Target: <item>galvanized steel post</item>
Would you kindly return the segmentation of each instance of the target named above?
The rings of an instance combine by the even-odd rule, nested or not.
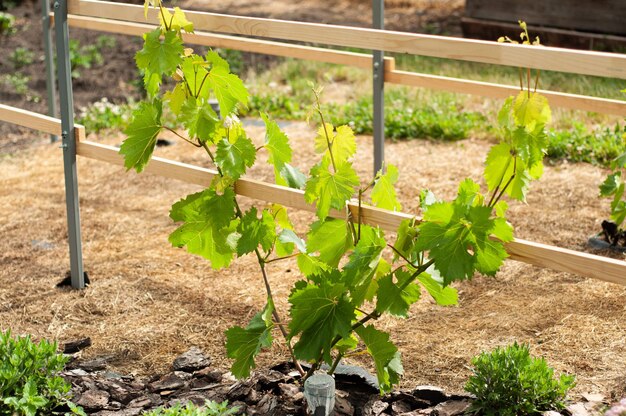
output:
[[[54,5],[54,11],[56,40],[57,62],[62,130],[62,144],[65,178],[66,204],[68,227],[68,236],[70,253],[71,283],[73,288],[85,288],[85,283],[83,267],[80,223],[76,155],[76,149],[71,72],[69,53],[69,32],[67,18],[67,0],[55,0]]]
[[[385,119],[384,121],[384,51],[373,51],[373,131],[374,163],[374,176],[382,168],[384,161]],[[373,0],[372,4],[373,8],[373,29],[384,29],[384,0]]]
[[[50,0],[42,0],[42,25],[43,33],[44,53],[46,77],[48,115],[55,118],[57,114],[56,95],[56,86],[54,72],[55,72],[52,45],[52,34],[50,22]],[[51,142],[56,142],[59,138],[55,135],[50,135]]]

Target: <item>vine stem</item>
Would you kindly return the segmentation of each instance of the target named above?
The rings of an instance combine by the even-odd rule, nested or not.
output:
[[[186,142],[196,147],[202,147],[202,145],[192,141],[178,133],[178,132],[171,128],[166,126],[160,126],[163,128],[169,131],[177,136]]]
[[[297,360],[287,332],[284,324],[279,315],[275,305],[271,288],[265,267],[265,261],[256,247],[254,250],[262,275],[267,295],[269,300],[274,306],[272,314],[276,324],[284,338],[294,365],[302,377],[306,374]],[[223,178],[223,173],[219,167],[215,162],[215,158],[206,142],[202,142],[202,146],[205,150],[214,164],[216,164],[219,173]],[[235,196],[234,203],[237,217],[241,219],[243,214]]]
[[[494,193],[492,195],[488,204],[489,207],[491,207],[493,202],[494,205],[495,204],[494,200],[500,189],[500,187],[503,181],[507,170],[510,165],[511,161],[511,159],[509,159],[503,171],[498,184],[494,189]],[[515,174],[515,170],[514,168],[514,172]]]
[[[537,68],[536,75],[534,89],[534,93],[536,93],[538,87],[540,74],[540,70],[538,69]]]
[[[331,143],[324,116],[321,110],[320,98],[318,92],[313,90],[315,96],[316,102],[316,107],[315,109],[320,117],[325,136],[326,141],[328,150],[330,155],[331,162],[333,167],[333,170],[336,174],[337,168],[335,163],[334,156],[332,150],[332,143]]]
[[[508,187],[512,182],[516,176],[516,175],[517,156],[513,158],[514,162],[513,173],[511,177],[510,177],[508,181],[502,189],[497,197],[493,202],[493,204],[490,203],[489,206],[492,207],[499,201]]]

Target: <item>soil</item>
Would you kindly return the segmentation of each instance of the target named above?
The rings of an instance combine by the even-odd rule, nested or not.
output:
[[[264,305],[264,289],[254,259],[242,258],[229,270],[212,271],[206,261],[169,246],[166,238],[174,228],[167,215],[171,204],[198,187],[146,174],[139,176],[107,164],[78,158],[84,259],[92,284],[84,292],[55,287],[69,269],[61,150],[44,135],[2,124],[0,131],[0,328],[66,342],[90,336],[94,345],[83,352],[83,358],[109,355],[108,367],[124,375],[143,376],[165,373],[174,357],[196,344],[213,357],[213,367],[225,371],[230,363],[224,352],[224,330],[249,319]],[[406,373],[401,386],[409,389],[422,384],[439,385],[451,392],[461,392],[469,372],[470,358],[481,351],[517,341],[530,343],[533,353],[544,357],[557,371],[575,373],[579,382],[572,395],[598,392],[611,401],[626,396],[626,287],[509,261],[494,279],[481,277],[456,285],[460,295],[459,307],[441,308],[425,295],[405,320],[381,319],[380,326],[390,331],[403,356]],[[510,217],[519,238],[585,251],[587,237],[596,233],[609,207],[596,197],[596,190],[607,172],[591,165],[561,163],[548,166],[542,179],[532,186],[528,204],[512,204]],[[489,143],[485,140],[472,139],[457,143],[439,143],[421,140],[387,143],[386,158],[400,168],[400,198],[405,212],[417,212],[419,191],[427,186],[442,198],[453,197],[457,182],[466,177],[479,178]],[[132,60],[137,41],[116,36],[118,51],[103,51],[107,68],[84,72],[84,80],[75,82],[75,103],[78,108],[105,95],[113,102],[134,94]],[[13,10],[21,26],[31,26],[10,38],[0,37],[0,52],[4,57],[19,45],[41,52],[37,29],[38,9],[28,2]],[[315,126],[297,122],[283,124],[296,149],[295,164],[307,171],[313,162]],[[293,13],[319,9],[318,15],[344,22],[368,21],[358,2],[340,1],[333,15],[327,15],[331,1],[304,1]],[[270,272],[279,310],[284,314],[291,284],[298,279],[296,264],[289,261],[271,266]],[[193,148],[180,143],[157,151],[162,156],[206,166],[208,162],[192,152]],[[360,137],[356,166],[362,178],[371,173],[372,159],[371,137]],[[11,93],[1,85],[0,102],[44,113],[46,108],[43,100],[37,103]],[[258,357],[259,368],[282,363],[288,354],[278,342]],[[26,73],[32,76],[30,88],[44,98],[43,64],[38,61]],[[281,17],[281,2],[245,2],[274,17]],[[249,173],[250,177],[270,181],[273,172],[263,163]],[[405,1],[390,2],[411,12],[413,5],[430,4],[435,11],[441,2]],[[103,143],[118,144],[124,139],[117,133],[89,137]],[[258,143],[262,143],[265,131],[249,120],[249,135]],[[88,43],[98,35],[72,29],[72,37]],[[292,212],[294,223],[304,224],[312,218],[308,213]],[[7,59],[1,59],[0,74],[14,72]],[[232,0],[221,11],[239,11]],[[597,252],[622,259],[625,255],[601,250]],[[355,358],[349,362],[371,366],[368,360]]]

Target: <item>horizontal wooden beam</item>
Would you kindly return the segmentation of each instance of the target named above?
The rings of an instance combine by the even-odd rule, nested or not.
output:
[[[539,266],[576,274],[614,283],[626,285],[626,262],[547,245],[517,239],[505,246],[512,259]],[[302,191],[244,178],[237,181],[235,189],[237,194],[259,200],[281,204],[293,208],[312,212],[316,209],[305,202]],[[146,172],[207,187],[217,172],[212,170],[156,157],[146,166]],[[362,209],[364,223],[378,226],[388,231],[396,231],[402,220],[413,218],[410,214],[389,211],[365,206]],[[77,143],[77,153],[82,156],[118,165],[123,167],[123,158],[115,147],[84,141]],[[350,202],[349,209],[354,217],[358,219],[358,205]],[[330,214],[339,218],[345,218],[345,213],[335,211]]]
[[[385,73],[385,82],[432,89],[482,96],[491,98],[502,99],[519,94],[519,87],[485,82],[402,71],[390,71]],[[622,101],[588,96],[563,93],[545,90],[536,90],[548,98],[551,107],[559,107],[615,115],[626,116],[626,101]]]
[[[197,30],[275,39],[308,42],[330,45],[378,50],[511,66],[524,67],[564,72],[626,79],[626,55],[591,51],[580,51],[549,47],[536,47],[430,35],[311,23],[296,22],[271,19],[235,16],[204,12],[186,11],[188,19],[193,22]],[[143,6],[116,3],[94,0],[80,0],[77,14],[88,16],[135,22],[145,22]],[[155,9],[151,9],[149,15],[150,21],[156,21],[157,13]]]
[[[53,135],[61,136],[62,134],[61,120],[34,112],[25,110],[18,108],[0,104],[0,121],[6,122],[12,124],[17,125]],[[78,140],[82,140],[85,136],[85,128],[81,125],[75,125],[75,133]]]
[[[368,69],[372,69],[372,58],[371,54],[366,54],[284,43],[202,32],[182,35],[185,41],[192,44],[221,48],[234,49],[247,52],[278,56],[350,66]],[[103,32],[137,36],[141,36],[145,33],[154,29],[155,25],[141,23],[118,21],[93,17],[68,15],[68,24],[73,27]],[[386,57],[387,67],[393,68],[393,58]]]

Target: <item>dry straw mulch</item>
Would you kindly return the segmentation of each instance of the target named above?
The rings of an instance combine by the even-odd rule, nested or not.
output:
[[[68,270],[68,257],[61,150],[36,134],[26,133],[19,138],[36,144],[0,160],[0,328],[66,342],[88,336],[94,341],[86,356],[109,355],[116,370],[143,375],[164,371],[175,356],[196,344],[208,353],[218,367],[228,368],[224,347],[224,329],[234,324],[242,324],[262,307],[265,296],[257,265],[252,258],[239,259],[229,270],[213,271],[206,261],[170,246],[166,237],[175,228],[167,216],[170,204],[199,187],[146,174],[140,176],[103,163],[79,158],[78,164],[85,267],[93,282],[84,292],[54,288]],[[437,306],[426,295],[412,310],[408,320],[383,319],[380,326],[388,330],[403,353],[406,375],[402,385],[432,384],[460,392],[468,374],[470,357],[486,349],[516,341],[530,343],[535,354],[545,357],[557,370],[577,374],[579,384],[574,393],[599,392],[616,399],[626,396],[626,287],[508,261],[495,279],[481,277],[455,285],[461,294],[459,307],[445,308]],[[512,204],[511,219],[519,238],[584,250],[587,237],[597,231],[608,210],[607,203],[596,198],[596,189],[605,172],[589,165],[560,164],[548,167],[543,178],[533,185],[528,204]],[[488,145],[487,141],[469,140],[457,143],[410,141],[387,144],[387,159],[400,167],[400,197],[406,212],[416,212],[418,191],[427,186],[441,197],[453,197],[458,182],[467,176],[479,179]],[[269,270],[279,309],[284,313],[290,286],[298,277],[296,265],[287,261],[274,264]],[[295,122],[285,128],[297,148],[296,164],[306,169],[313,164],[313,127]],[[187,162],[208,163],[188,145],[181,143],[159,150],[159,154]],[[371,170],[371,137],[360,137],[357,167],[364,178]],[[271,352],[262,354],[258,363],[265,365],[286,359],[285,349],[276,343]],[[250,172],[250,177],[270,180],[271,170],[263,166]],[[292,212],[301,233],[311,214]],[[260,144],[264,129],[251,126],[250,133]],[[111,144],[120,144],[121,137],[93,138]]]

